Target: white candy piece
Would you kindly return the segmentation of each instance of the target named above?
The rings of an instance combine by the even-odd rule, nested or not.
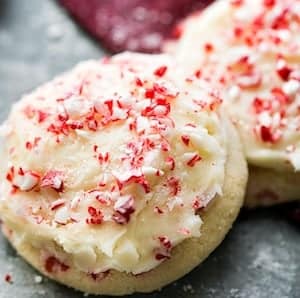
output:
[[[22,191],[29,191],[33,189],[38,183],[39,182],[39,178],[37,176],[30,172],[25,172],[23,176],[19,174],[15,177],[13,182],[15,186],[19,188]]]

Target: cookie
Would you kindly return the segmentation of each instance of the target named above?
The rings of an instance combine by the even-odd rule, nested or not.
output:
[[[250,179],[246,201],[246,205],[251,207],[300,199],[300,186],[297,182],[300,169],[300,116],[299,112],[300,90],[300,2],[295,0],[226,0],[217,2],[208,8],[201,14],[192,16],[181,26],[182,34],[176,45],[172,47],[173,54],[191,77],[200,77],[218,86],[225,91],[223,97],[228,99],[225,103],[228,113],[239,131],[250,167]]]
[[[186,274],[205,259],[220,243],[232,225],[242,205],[247,177],[247,167],[237,133],[222,111],[222,102],[217,93],[204,82],[185,78],[175,63],[166,55],[149,56],[140,54],[125,53],[114,57],[96,61],[83,62],[74,69],[22,98],[13,108],[8,119],[1,129],[4,139],[0,209],[4,233],[19,253],[40,272],[66,285],[88,293],[117,295],[156,290]]]
[[[173,36],[173,26],[180,20],[185,17],[191,12],[195,10],[202,9],[213,1],[211,0],[176,0],[178,1],[166,0],[162,1],[158,0],[147,1],[143,0],[127,1],[129,0],[91,0],[87,1],[77,0],[60,0],[59,2],[63,5],[78,22],[78,23],[100,41],[101,45],[110,51],[115,53],[127,50],[152,53],[160,51],[163,42],[165,38],[169,38]]]
[[[259,167],[250,166],[249,173],[249,181],[247,187],[247,198],[245,203],[247,207],[252,208],[259,206],[270,206],[285,203],[292,201],[297,201],[300,199],[299,194],[299,187],[298,182],[300,178],[300,173],[290,172],[284,172],[271,169],[267,169]]]

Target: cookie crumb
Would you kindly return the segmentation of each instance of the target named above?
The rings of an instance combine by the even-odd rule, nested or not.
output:
[[[42,276],[36,275],[34,277],[34,282],[38,284],[42,283],[43,280]]]
[[[55,41],[60,40],[63,36],[63,32],[62,27],[58,24],[52,24],[48,27],[47,31],[47,35],[49,39]]]
[[[182,288],[185,293],[189,292],[190,293],[192,294],[196,292],[195,291],[192,286],[191,284],[186,284],[185,286],[184,284]]]

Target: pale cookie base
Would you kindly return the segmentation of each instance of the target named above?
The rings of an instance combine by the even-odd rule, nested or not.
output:
[[[189,272],[206,258],[221,242],[231,227],[236,218],[243,203],[243,199],[247,180],[247,166],[237,134],[231,124],[228,124],[228,159],[226,164],[226,168],[224,194],[222,198],[216,198],[209,207],[208,209],[201,213],[203,224],[201,228],[201,237],[186,240],[172,251],[172,257],[153,270],[149,272],[136,276],[129,274],[112,271],[103,279],[99,281],[95,281],[85,273],[79,271],[72,267],[65,272],[58,272],[50,275],[45,271],[43,261],[41,257],[41,252],[26,242],[15,241],[13,231],[8,237],[19,253],[22,256],[37,269],[49,277],[72,288],[78,289],[84,292],[96,294],[122,295],[137,292],[150,292],[160,288],[181,277]]]
[[[253,208],[263,206],[270,206],[278,204],[285,203],[297,200],[300,200],[300,173],[288,172],[281,172],[270,169],[261,168],[250,166],[249,173],[249,178],[245,202],[245,206],[248,208]]]

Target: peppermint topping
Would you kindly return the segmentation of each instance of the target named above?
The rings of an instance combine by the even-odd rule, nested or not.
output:
[[[285,148],[298,139],[300,128],[299,102],[300,96],[300,70],[299,66],[300,34],[300,16],[299,1],[295,0],[278,1],[270,0],[253,1],[249,0],[232,0],[227,2],[225,1],[210,7],[200,17],[192,17],[183,29],[183,33],[178,48],[177,57],[190,74],[192,79],[200,78],[215,84],[221,89],[227,90],[228,97],[225,106],[235,122],[245,143],[246,153],[252,163],[263,166],[267,165],[275,168],[288,166],[292,164],[295,170],[296,165],[289,155],[285,154]],[[278,156],[278,162],[272,162],[267,155],[270,150]],[[223,26],[218,21],[217,17],[223,13],[224,20]],[[203,33],[205,29],[209,32],[208,36],[203,38]],[[213,47],[208,46],[213,40]],[[213,27],[208,25],[214,23]]]
[[[43,188],[51,188],[57,191],[58,192],[62,192],[64,188],[63,176],[64,174],[62,173],[64,172],[51,170],[44,175],[41,180],[41,184],[40,187]]]
[[[158,261],[162,261],[166,259],[170,258],[170,254],[172,246],[171,242],[168,238],[167,236],[159,236],[158,238],[160,245],[160,247],[155,250],[155,259]]]
[[[186,135],[182,135],[181,138],[182,142],[187,146],[189,145],[190,141],[190,137]]]
[[[29,192],[30,191],[34,189],[38,184],[40,180],[40,177],[38,173],[29,170],[25,171],[21,168],[19,168],[18,172],[14,173],[14,169],[12,167],[10,171],[7,175],[7,180],[11,181],[13,186],[21,191]]]
[[[59,199],[51,203],[51,210],[55,210],[59,208],[60,207],[65,205],[65,199]]]
[[[217,92],[209,89],[205,83],[194,77],[191,81],[181,78],[176,66],[165,56],[151,57],[135,54],[125,54],[100,62],[90,62],[84,63],[71,72],[41,87],[31,95],[24,97],[13,111],[10,119],[12,130],[6,137],[9,158],[11,163],[8,167],[4,189],[11,201],[11,205],[18,204],[24,218],[34,224],[57,230],[59,234],[59,245],[62,249],[62,257],[51,254],[45,259],[45,269],[51,274],[70,269],[63,259],[66,250],[74,259],[74,264],[96,281],[101,280],[102,273],[112,269],[138,274],[152,269],[161,262],[171,257],[173,246],[190,237],[199,237],[201,222],[197,210],[206,206],[215,195],[215,189],[222,188],[226,155],[223,144],[223,129],[218,111],[222,102]],[[209,174],[208,182],[199,181],[195,187],[191,186],[190,175],[198,175],[202,171]],[[144,262],[150,268],[142,268],[137,260]],[[69,231],[76,231],[76,237],[69,237]],[[17,121],[20,113],[23,119],[20,125]],[[15,139],[19,139],[22,146],[16,146]],[[213,50],[214,45],[207,45],[208,51]],[[195,203],[195,197],[203,199]],[[102,257],[103,262],[94,262]]]
[[[276,0],[263,0],[264,5],[269,8],[273,7],[276,3]]]
[[[41,137],[35,137],[33,141],[32,142],[28,141],[27,141],[25,145],[26,149],[31,150],[37,147],[38,147],[39,142],[41,141]]]
[[[121,224],[125,224],[129,222],[131,214],[134,213],[135,210],[134,205],[134,201],[133,197],[129,196],[124,196],[126,197],[120,197],[116,202],[114,206],[114,209],[115,211],[113,215],[113,219],[116,223]]]
[[[167,70],[168,69],[167,66],[163,66],[159,67],[159,68],[155,70],[154,74],[159,77],[163,77]]]
[[[90,216],[91,217],[87,218],[86,223],[89,224],[96,225],[100,225],[102,223],[103,219],[103,215],[101,211],[102,210],[97,210],[97,209],[91,206],[88,207],[88,212]]]
[[[277,56],[270,64],[274,63],[274,69],[263,74],[259,72],[260,65],[255,63],[250,63],[250,56],[242,56],[240,62],[246,65],[245,71],[252,74],[248,74],[236,77],[236,84],[243,90],[249,88],[253,88],[259,92],[260,88],[269,88],[269,96],[259,97],[253,97],[252,105],[254,113],[255,123],[254,131],[259,139],[266,143],[276,144],[281,141],[285,132],[292,129],[292,126],[286,124],[287,118],[291,112],[290,107],[294,105],[294,101],[292,97],[296,95],[299,90],[299,84],[294,80],[291,77],[295,70],[282,55],[281,50],[295,52],[300,45],[298,38],[294,40],[290,40],[282,32],[295,32],[295,27],[300,28],[300,24],[297,20],[296,11],[293,10],[293,6],[296,5],[296,1],[287,1],[285,6],[284,1],[264,0],[260,12],[254,17],[243,22],[239,22],[238,30],[240,34],[236,34],[237,27],[235,30],[235,35],[238,40],[250,48],[257,47],[257,50],[253,50],[251,55],[254,57],[256,51],[267,47],[266,53],[271,53],[273,50]],[[247,31],[255,33],[259,38],[241,40],[242,34]],[[233,69],[229,68],[229,75]],[[260,55],[264,56],[264,50]],[[295,127],[296,133],[299,127]],[[235,94],[230,97],[236,98]],[[242,4],[240,10],[244,9]],[[278,51],[276,54],[276,47],[278,47]],[[243,100],[243,95],[240,99]]]
[[[193,167],[195,166],[197,162],[201,161],[203,159],[198,155],[200,154],[194,153],[190,154],[185,154],[185,158],[188,158],[187,164],[189,167]]]
[[[60,260],[53,256],[46,258],[45,262],[44,267],[45,265],[45,270],[49,273],[64,272],[68,270],[69,270],[70,267],[62,262]]]
[[[150,191],[150,187],[149,183],[146,179],[145,175],[140,172],[136,171],[132,171],[132,172],[125,173],[123,176],[119,176],[119,178],[116,176],[117,183],[120,190],[121,190],[125,187],[131,184],[137,184],[141,186],[144,189],[145,193],[149,193]]]
[[[236,6],[240,6],[244,4],[244,0],[232,0],[230,1],[231,5]]]
[[[70,218],[70,216],[68,208],[65,206],[60,208],[59,208],[56,213],[54,219],[56,223],[64,225],[67,224],[67,223]]]
[[[180,182],[178,178],[174,177],[170,177],[167,181],[167,184],[170,190],[170,195],[172,196],[176,196],[181,190]]]
[[[206,52],[209,53],[213,52],[214,48],[212,44],[210,43],[206,43],[204,46]]]
[[[289,77],[292,70],[291,68],[287,66],[287,64],[284,60],[280,59],[277,61],[276,70],[278,75],[283,81],[287,81]]]

